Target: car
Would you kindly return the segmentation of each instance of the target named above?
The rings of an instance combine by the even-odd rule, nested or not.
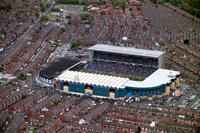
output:
[[[29,116],[25,115],[24,117],[25,119],[29,119]]]

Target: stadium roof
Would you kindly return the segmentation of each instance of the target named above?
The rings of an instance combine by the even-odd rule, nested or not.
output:
[[[155,87],[160,85],[169,83],[173,78],[174,80],[176,76],[181,74],[179,73],[181,72],[171,70],[163,69],[159,69],[153,73],[143,81],[135,81],[131,80],[126,83],[126,86],[133,87],[142,88],[151,87]]]
[[[51,64],[50,65],[50,66],[40,71],[40,76],[41,76],[47,79],[52,79],[59,75],[65,70],[71,67],[80,62],[80,60],[68,59],[62,59],[58,61]]]
[[[57,80],[61,80],[71,82],[86,84],[88,84],[100,86],[108,86],[110,88],[121,88],[123,87],[124,89],[124,84],[130,80],[127,78],[112,76],[97,74],[92,73],[80,72],[67,70],[65,71],[55,79]]]
[[[162,51],[152,50],[139,49],[132,47],[126,47],[114,46],[102,44],[97,44],[89,48],[88,49],[88,50],[97,51],[102,51],[107,52],[118,53],[125,54],[136,55],[141,56],[156,57],[156,58],[164,54],[165,52]]]

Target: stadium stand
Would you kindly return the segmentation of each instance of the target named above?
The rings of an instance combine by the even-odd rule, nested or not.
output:
[[[51,63],[48,67],[44,69],[39,72],[39,77],[40,79],[49,83],[53,83],[53,79],[57,76],[59,75],[65,70],[80,62],[80,60],[74,59],[68,59],[62,58],[64,59],[61,59],[55,62]]]

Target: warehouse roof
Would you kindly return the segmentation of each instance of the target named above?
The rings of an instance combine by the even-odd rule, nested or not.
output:
[[[160,85],[169,83],[173,78],[174,80],[176,76],[181,74],[179,73],[181,72],[171,70],[163,69],[159,69],[153,73],[143,81],[135,81],[131,80],[126,83],[126,86],[132,87],[143,88],[151,87],[155,87]]]
[[[130,80],[127,78],[112,76],[97,74],[92,73],[80,72],[67,70],[65,71],[55,79],[57,80],[61,80],[71,82],[86,84],[90,84],[100,86],[107,86],[111,88],[111,87],[114,88],[119,88],[123,87],[126,82]]]
[[[126,54],[133,55],[143,56],[152,57],[156,57],[156,58],[164,54],[166,52],[154,50],[139,49],[132,47],[126,47],[114,46],[102,44],[97,44],[89,48],[88,49],[88,50],[97,51],[109,52],[116,53]]]

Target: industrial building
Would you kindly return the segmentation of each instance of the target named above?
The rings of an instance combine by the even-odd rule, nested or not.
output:
[[[147,97],[151,100],[154,97],[161,97],[165,95],[169,95],[171,88],[175,89],[179,84],[180,72],[176,71],[163,69],[164,67],[164,53],[166,52],[140,49],[132,48],[127,48],[121,47],[98,44],[89,48],[90,54],[90,60],[87,62],[91,63],[93,62],[95,53],[109,53],[115,56],[116,55],[123,55],[129,56],[129,58],[139,58],[140,65],[140,66],[151,67],[150,64],[147,64],[148,60],[154,64],[155,71],[142,81],[136,81],[132,80],[127,77],[125,77],[107,74],[102,74],[89,72],[85,72],[70,70],[66,70],[61,74],[55,78],[55,89],[68,93],[83,95],[88,95],[88,96],[104,98],[119,99],[123,99],[127,97],[134,96],[138,97],[142,96]],[[141,59],[146,59],[144,63],[140,61]],[[127,63],[125,64],[131,63],[126,60],[123,61]],[[113,61],[114,59],[113,57],[111,60],[109,55],[109,60]],[[135,62],[131,64],[133,64],[137,66]]]

